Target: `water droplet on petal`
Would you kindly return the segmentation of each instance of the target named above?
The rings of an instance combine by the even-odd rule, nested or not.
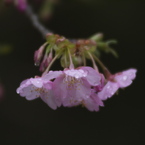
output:
[[[99,84],[96,82],[94,82],[94,86],[97,86]]]
[[[34,64],[35,66],[39,66],[41,64],[39,62],[35,62]]]
[[[88,95],[86,95],[87,100],[90,96]]]
[[[123,76],[123,81],[126,81],[127,80],[127,76]]]
[[[40,84],[40,82],[38,81],[35,82],[38,84]]]
[[[78,79],[79,77],[79,75],[77,74],[75,74],[75,78]]]
[[[107,88],[108,89],[111,87],[108,85]]]

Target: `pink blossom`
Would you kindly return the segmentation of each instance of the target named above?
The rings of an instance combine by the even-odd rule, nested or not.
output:
[[[115,74],[115,79],[118,83],[120,88],[123,88],[128,86],[133,82],[131,81],[135,79],[137,70],[135,69],[130,69],[125,71],[124,71],[120,73]]]
[[[103,91],[98,92],[98,97],[102,100],[107,100],[105,99],[109,98],[115,94],[115,93],[119,88],[119,86],[117,82],[114,82],[108,81],[102,90]]]
[[[27,0],[5,0],[5,3],[8,4],[13,4],[19,9],[17,10],[24,11],[25,11],[27,7]]]
[[[15,0],[15,2],[14,0],[15,4],[20,11],[22,11],[26,10],[27,6],[27,1],[25,0]]]
[[[53,93],[51,89],[52,89],[52,83],[51,81],[47,81],[47,82],[43,80],[44,79],[40,77],[38,78],[32,78],[25,80],[21,83],[19,88],[17,89],[17,93],[21,95],[21,96],[26,98],[28,100],[32,100],[40,97],[44,102],[48,104],[48,106],[52,108],[52,109],[56,109],[59,105],[57,101],[55,101],[55,96],[54,98]]]
[[[99,85],[94,87],[97,93],[98,92],[99,92],[104,88],[105,84],[105,78],[103,74],[100,74],[101,78],[101,83]]]
[[[99,111],[99,107],[101,106],[105,106],[104,105],[102,101],[98,96],[96,92],[95,94],[95,92],[92,88],[91,96],[86,98],[82,101],[82,105],[86,107],[89,111]]]
[[[50,71],[45,75],[41,77],[33,78],[28,79],[22,82],[17,90],[17,93],[24,97],[28,100],[32,100],[40,97],[47,105],[53,109],[57,109],[56,108],[61,106],[62,105],[66,107],[70,107],[80,105],[82,105],[91,111],[98,111],[100,106],[104,106],[102,100],[107,100],[105,99],[109,98],[114,95],[116,91],[120,88],[123,88],[129,86],[132,82],[132,81],[136,76],[136,70],[134,69],[130,69],[110,76],[110,78],[106,84],[105,86],[105,80],[104,76],[92,68],[90,67],[80,67],[76,69],[66,69],[63,71]]]
[[[3,1],[7,4],[14,4],[17,8],[17,9],[21,11],[25,11],[27,7],[29,1],[27,0],[5,0]],[[39,4],[39,2],[41,2],[42,1],[43,3],[43,0],[32,0]]]
[[[102,90],[102,92],[101,90],[98,94],[98,97],[102,100],[107,100],[105,99],[109,98],[114,95],[116,91],[120,88],[123,88],[128,86],[133,82],[131,81],[135,79],[137,70],[135,69],[128,69],[128,70],[121,72],[114,74],[116,75],[112,75],[111,74],[110,79],[106,84]]]
[[[47,74],[44,78],[46,79],[44,80],[50,80],[50,78],[56,78],[53,83],[53,90],[56,98],[61,100],[62,105],[65,106],[69,107],[78,105],[82,104],[91,110],[97,110],[96,108],[90,109],[89,104],[93,104],[93,98],[99,98],[97,97],[93,97],[96,95],[92,95],[92,91],[91,87],[94,86],[99,86],[101,82],[101,76],[97,71],[90,67],[79,67],[81,68],[73,69],[66,69],[62,72],[51,72]],[[95,103],[97,108],[100,104]],[[54,77],[49,77],[52,75]],[[58,76],[55,76],[56,75]]]

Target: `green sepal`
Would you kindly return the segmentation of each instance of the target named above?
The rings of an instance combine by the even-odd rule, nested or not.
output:
[[[46,46],[46,50],[45,53],[49,53],[50,51],[53,47],[54,46],[50,44]]]
[[[98,33],[94,35],[89,38],[90,39],[96,42],[102,41],[103,39],[103,34],[102,33]]]
[[[106,42],[98,42],[97,44],[98,48],[97,46],[98,50],[104,51],[106,53],[112,53],[112,55],[115,55],[113,56],[118,57],[118,55],[116,51],[108,45],[112,44],[116,44],[118,42],[115,40],[110,40]]]
[[[75,67],[81,66],[83,64],[83,60],[81,56],[73,56],[72,59],[73,63]]]
[[[65,68],[69,67],[70,63],[69,58],[67,51],[67,49],[63,54],[60,60],[61,65],[64,69]]]

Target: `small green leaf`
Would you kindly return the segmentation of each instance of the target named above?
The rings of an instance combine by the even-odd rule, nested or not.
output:
[[[90,37],[90,39],[96,41],[96,42],[101,41],[102,41],[103,37],[103,34],[102,33],[98,33]]]

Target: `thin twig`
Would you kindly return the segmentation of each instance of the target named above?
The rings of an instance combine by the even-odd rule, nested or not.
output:
[[[52,32],[44,27],[39,21],[37,16],[33,11],[31,7],[31,6],[28,5],[26,10],[25,11],[26,14],[32,22],[32,23],[35,27],[38,31],[39,29],[39,31],[43,36],[44,37],[45,37],[47,33],[52,33]]]

